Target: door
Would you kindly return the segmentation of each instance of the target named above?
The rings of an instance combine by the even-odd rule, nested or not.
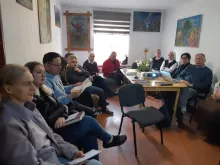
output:
[[[6,64],[4,50],[3,34],[2,21],[1,6],[0,7],[0,67],[4,66]]]

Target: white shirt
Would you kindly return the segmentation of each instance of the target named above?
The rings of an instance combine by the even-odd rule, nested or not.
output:
[[[165,71],[171,73],[177,68],[178,64],[177,62],[170,67],[171,68],[165,67],[164,68],[165,64],[165,61],[167,60],[164,60],[160,68],[160,71]],[[170,61],[169,59],[168,61],[170,64],[173,60]]]
[[[96,61],[91,62],[88,58],[88,63],[92,64]]]

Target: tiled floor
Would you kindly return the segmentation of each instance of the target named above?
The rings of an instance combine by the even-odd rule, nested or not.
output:
[[[126,134],[128,137],[128,139],[123,146],[107,149],[103,149],[100,141],[100,148],[102,151],[100,158],[101,162],[105,165],[218,165],[220,158],[220,147],[210,145],[204,142],[200,132],[196,130],[196,123],[189,125],[186,129],[182,130],[177,128],[174,122],[172,127],[168,129],[164,130],[164,147],[160,143],[160,133],[154,126],[145,128],[145,132],[143,134],[137,125],[136,129],[137,135],[138,157],[136,158],[134,154],[133,140],[132,127],[130,120],[127,118],[125,118],[122,129],[122,134]],[[98,120],[107,131],[113,134],[117,134],[119,126],[121,115],[118,97],[113,98],[109,99],[110,104],[109,109],[114,111],[114,116],[110,117],[103,115],[98,116]],[[188,123],[188,119],[187,121],[184,123]]]

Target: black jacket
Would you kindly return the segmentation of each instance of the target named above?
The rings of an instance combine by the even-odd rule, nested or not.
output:
[[[86,78],[90,77],[90,76],[89,72],[86,71],[80,66],[77,67],[83,72],[79,72],[81,73],[75,71],[74,68],[68,68],[67,66],[66,74],[66,78],[68,82],[68,83],[73,84],[80,82],[82,82],[86,80]]]
[[[189,66],[191,66],[191,64],[189,63],[187,64],[183,64],[178,67],[174,72],[172,75],[173,78],[177,78],[178,75],[185,69]]]
[[[61,117],[68,118],[68,114],[66,110],[66,108],[63,104],[59,103],[57,99],[53,96],[48,96],[41,88],[40,91],[40,96],[36,95],[34,95],[34,97],[33,101],[36,105],[36,107],[40,112],[41,114],[44,118],[49,126],[54,129],[55,122],[56,122],[59,117]]]

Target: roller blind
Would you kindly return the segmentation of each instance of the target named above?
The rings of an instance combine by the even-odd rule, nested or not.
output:
[[[100,11],[94,10],[93,13],[93,25],[94,33],[112,33],[125,34],[129,34],[130,30],[130,23],[131,13],[120,12],[106,11]]]

